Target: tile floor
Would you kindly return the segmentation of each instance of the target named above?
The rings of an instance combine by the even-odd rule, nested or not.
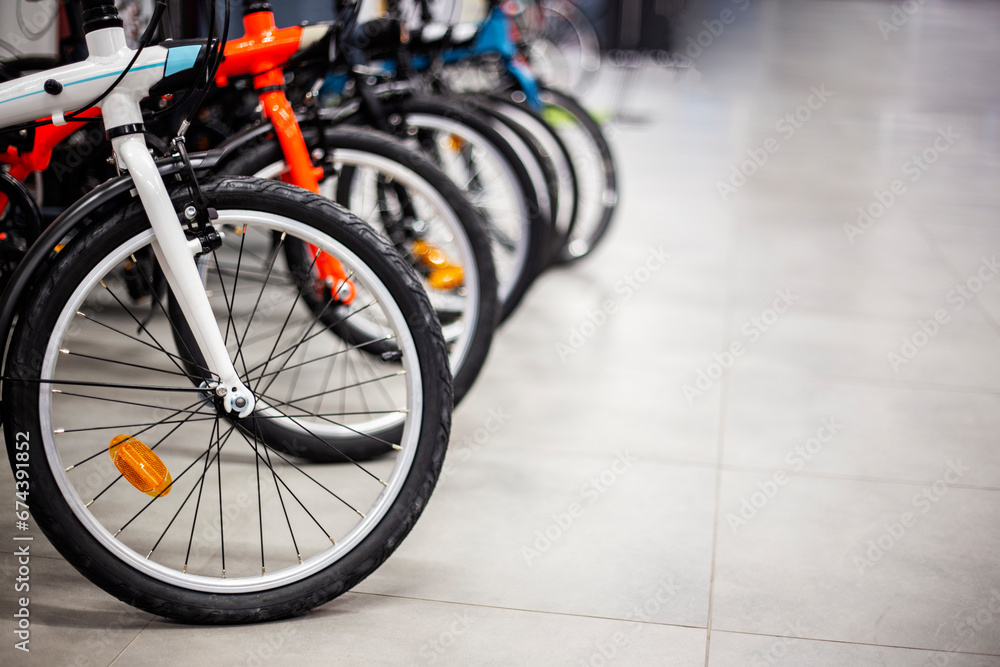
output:
[[[33,653],[13,651],[10,586],[4,583],[0,660],[4,665],[350,664],[401,665],[950,665],[963,667],[1000,665],[1000,280],[990,266],[1000,249],[1000,5],[983,2],[907,2],[912,14],[896,14],[890,2],[734,1],[706,4],[688,22],[693,39],[727,8],[732,18],[685,70],[648,67],[632,73],[630,94],[621,95],[622,71],[608,69],[588,98],[592,108],[645,120],[610,124],[624,187],[616,231],[594,261],[545,275],[497,338],[488,368],[455,417],[450,465],[415,531],[385,565],[353,591],[302,618],[260,627],[192,628],[133,611],[89,584],[51,550],[36,551],[32,584]],[[608,298],[621,308],[565,360],[555,350]],[[940,310],[948,319],[913,358],[893,364],[888,357]],[[662,246],[671,260],[630,296],[614,286]],[[765,163],[723,199],[719,186],[752,153],[777,145]],[[856,229],[859,207],[871,208],[896,179],[906,188],[864,231]],[[540,537],[574,501],[584,510],[555,540]],[[504,414],[504,425],[479,447],[471,439],[493,411]],[[950,129],[926,170],[910,162]],[[13,580],[10,540],[3,540],[3,581]],[[719,361],[734,342],[742,352],[723,373]],[[792,302],[779,316],[769,310],[781,292]],[[781,120],[797,111],[809,119],[794,126]],[[957,295],[958,284],[978,291],[969,299]],[[12,481],[6,473],[0,486],[8,499]]]

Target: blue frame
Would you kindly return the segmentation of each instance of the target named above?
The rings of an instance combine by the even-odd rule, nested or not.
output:
[[[518,54],[517,46],[510,38],[510,18],[505,15],[499,7],[494,6],[478,29],[475,39],[470,46],[449,49],[442,52],[441,59],[446,64],[453,64],[483,56],[498,55],[502,60],[507,71],[515,80],[531,106],[540,112],[543,108],[537,77],[526,63],[516,58]],[[346,81],[346,76],[333,74],[326,78],[320,92],[326,94],[342,94]],[[414,56],[411,62],[412,67],[418,71],[424,71],[431,66],[432,60],[425,56]],[[385,60],[380,62],[381,68],[387,73],[395,71],[399,64],[394,60]]]

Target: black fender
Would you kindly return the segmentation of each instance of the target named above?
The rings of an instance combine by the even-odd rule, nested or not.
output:
[[[32,286],[38,272],[54,255],[56,246],[84,224],[97,209],[119,198],[132,196],[134,186],[132,177],[125,174],[109,180],[94,189],[67,209],[42,232],[35,243],[31,246],[13,274],[0,299],[0,331],[2,335],[0,342],[6,343],[12,331],[13,323],[23,299]],[[222,152],[214,151],[190,155],[192,164],[198,174],[212,171],[222,156]],[[176,157],[157,159],[157,167],[164,178],[180,174],[184,168],[182,161]]]

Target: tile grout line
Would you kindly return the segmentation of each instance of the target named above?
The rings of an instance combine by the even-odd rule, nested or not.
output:
[[[725,430],[725,410],[728,394],[728,374],[721,380],[720,394],[719,429],[717,451],[716,474],[712,530],[712,545],[710,563],[708,602],[706,628],[705,667],[709,667],[713,604],[714,584],[721,499],[721,486],[723,469],[722,460]]]
[[[712,624],[714,585],[721,499],[721,486],[723,470],[723,459],[725,436],[725,422],[731,369],[724,373],[720,383],[720,391],[716,457],[716,477],[713,512],[712,533],[706,627],[705,652],[705,667],[709,667]],[[732,342],[733,335],[732,331],[734,314],[735,278],[739,228],[730,217],[730,226],[729,247],[727,251],[726,280],[726,295],[723,318],[723,331],[724,349],[728,349]]]
[[[393,594],[352,590],[345,593],[345,597],[353,595],[359,596],[376,597],[467,607],[552,616],[559,616],[618,622],[636,622],[644,625],[693,629],[708,629],[704,626],[639,620],[596,615],[505,606]],[[996,657],[1000,654],[968,651],[948,651],[943,649],[909,646],[898,644],[887,644],[801,636],[727,629],[719,629],[718,632],[757,637],[767,637],[805,641],[908,650],[945,653],[951,654]]]
[[[1000,653],[987,653],[964,651],[950,651],[942,649],[909,646],[894,644],[884,644],[813,637],[805,637],[794,635],[786,635],[769,633],[734,630],[718,630],[725,633],[759,637],[771,637],[779,639],[786,639],[827,643],[885,648],[943,653],[954,655],[965,655],[995,657],[1000,656]]]
[[[560,616],[617,622],[632,622],[652,626],[674,627],[692,629],[705,629],[704,626],[679,623],[672,623],[613,617],[600,615],[526,608],[447,600],[392,594],[351,590],[344,595],[357,595],[425,602],[431,603],[472,607],[476,608],[555,616]]]
[[[148,627],[157,619],[154,615],[154,618],[150,619],[123,648],[118,653],[110,663],[108,663],[108,667],[112,667],[122,656],[128,649]]]

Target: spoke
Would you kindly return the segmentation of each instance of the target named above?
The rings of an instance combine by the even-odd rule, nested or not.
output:
[[[134,254],[130,255],[136,269],[149,286],[151,296],[163,314],[174,333],[174,338],[182,345],[193,365],[197,366],[194,355],[183,338],[180,334],[174,320],[162,302],[151,278],[145,272]],[[186,375],[183,368],[178,369]]]
[[[182,478],[200,461],[202,457],[206,457],[206,463],[202,474],[192,487],[192,491],[199,486],[199,481],[203,481],[205,473],[210,465],[214,460],[212,453],[212,447],[210,447],[200,454],[185,468],[164,488],[164,492],[173,488],[178,482]],[[116,536],[126,529],[130,524],[158,500],[164,496],[162,491],[158,496],[154,497],[119,529],[113,536]],[[231,426],[222,443],[224,445],[229,436],[235,428],[235,426]],[[213,456],[219,456],[218,452]]]
[[[347,365],[352,376],[358,381],[355,386],[359,388],[359,394],[361,403],[364,410],[370,409],[364,391],[364,385],[368,381],[361,381],[360,376],[355,367],[355,365],[352,359],[353,355],[346,358]]]
[[[123,404],[153,409],[170,410],[175,414],[186,412],[194,414],[205,414],[200,408],[196,410],[189,409],[195,405],[204,404],[201,400],[192,403],[184,408],[176,408],[151,404],[141,403],[119,399],[82,394],[55,389],[51,391],[62,395]]]
[[[276,456],[335,498],[364,519],[364,514],[359,511],[355,507],[303,470],[280,452],[264,444],[264,448],[267,459],[261,456],[255,443],[251,443],[241,429],[241,435],[254,451],[259,461],[264,461],[270,468],[269,452],[273,451]],[[276,478],[330,540],[334,542],[332,538],[315,517],[281,477],[275,473]],[[259,425],[254,424],[254,432],[259,433]]]
[[[296,296],[275,339],[267,359],[264,363],[263,371],[267,371],[267,366],[274,357],[274,352],[277,350],[278,344],[285,331],[293,313],[301,298],[302,294],[302,289],[296,290]],[[320,256],[324,251],[318,248],[305,274],[307,276],[311,276],[313,271]],[[263,373],[254,386],[253,392],[256,392],[259,387]]]
[[[262,577],[266,572],[264,547],[263,524],[262,495],[260,477],[260,456],[255,456],[254,460],[255,464],[256,481],[257,489],[258,511],[259,536],[260,540],[261,570]],[[254,421],[255,431],[255,439],[253,447],[256,455],[256,431],[258,433],[257,423],[258,422]]]
[[[196,488],[199,488],[197,480],[192,486],[187,495],[145,558],[150,558],[180,514],[193,494]],[[185,474],[204,456],[211,455],[211,448],[210,448],[200,455],[176,478],[171,483],[167,488],[173,485]],[[212,461],[221,455],[221,449],[227,442],[232,433],[237,427],[231,426],[221,440],[221,444],[213,459],[207,463],[210,467]],[[144,511],[153,501],[141,510]]]
[[[135,316],[135,315],[103,280],[98,282],[105,290],[110,295],[138,326],[140,331],[145,332],[154,343],[156,348],[168,356],[182,373],[184,369],[172,358],[170,354],[149,330],[144,323]],[[132,256],[133,262],[135,262],[134,256]],[[138,267],[137,262],[134,266]]]
[[[406,370],[401,370],[393,373],[366,380],[360,380],[354,383],[321,392],[299,397],[285,401],[281,401],[276,405],[270,407],[277,407],[280,405],[288,405],[320,396],[331,394],[379,381],[406,374]],[[262,392],[260,392],[261,397],[266,395]]]
[[[327,332],[329,328],[335,327],[345,322],[351,317],[369,308],[378,302],[372,301],[345,316],[329,326],[325,325],[318,331],[312,334],[312,330],[326,311],[330,304],[335,303],[331,298],[319,313],[316,313],[310,322],[310,325],[296,344],[274,355],[274,358],[279,358],[289,353],[293,354],[301,345]],[[267,362],[263,362],[248,370],[253,372],[261,368]],[[350,279],[350,274],[345,280]]]
[[[23,382],[45,384],[57,384],[71,386],[81,386],[138,390],[147,391],[188,392],[203,392],[203,389],[196,387],[177,387],[146,385],[139,385],[93,382],[89,381],[81,381],[34,378],[24,378],[4,376],[0,380],[12,382]]]
[[[155,349],[164,353],[173,360],[178,360],[191,363],[193,365],[197,366],[196,361],[185,359],[178,355],[169,352],[129,334],[119,330],[109,325],[94,319],[79,311],[75,315],[82,317],[86,320],[115,332],[145,346]],[[197,368],[212,376],[217,377],[214,373],[203,367]]]
[[[199,403],[200,401],[187,406],[183,409],[178,409],[165,417],[164,420],[168,420],[184,412],[190,412],[189,417],[193,417],[196,414],[205,414],[198,411],[189,411],[188,408]],[[90,456],[66,468],[67,472],[78,466],[83,464],[104,453],[106,451],[103,447],[101,450]],[[158,424],[154,424],[131,435],[131,437],[135,437],[155,427]],[[60,434],[57,430],[54,434]]]
[[[247,225],[243,224],[243,233],[239,235],[241,237],[235,272],[235,275],[232,287],[235,303],[235,295],[237,290],[242,262],[242,256],[244,251],[245,241],[247,234]],[[228,344],[229,324],[228,322],[225,334],[225,339]],[[217,270],[219,265],[216,258]],[[234,330],[235,333],[235,324],[233,324]],[[231,311],[230,313],[230,323],[231,321]],[[213,250],[213,257],[215,254]]]
[[[363,353],[361,357],[373,377],[377,372],[368,355]],[[393,400],[389,395],[383,384],[377,384],[378,387],[386,401],[387,404],[392,404]],[[368,408],[367,403],[363,407]]]
[[[222,571],[222,578],[226,577],[225,543],[224,538],[224,519],[222,489],[221,466],[221,451],[220,455],[216,457],[217,481],[218,486],[219,516],[220,547]]]
[[[198,481],[198,493],[193,516],[183,568],[182,572],[186,573],[189,562],[191,548],[193,543],[194,534],[199,513],[205,478],[213,460],[211,455],[213,447],[213,443],[211,441],[205,455],[205,465]],[[213,436],[219,432],[218,420],[212,430]],[[215,456],[221,456],[221,445],[217,450]],[[219,440],[216,436],[214,444],[218,444]],[[201,458],[200,454],[197,460]]]
[[[238,275],[253,285],[262,281],[266,273],[262,271],[258,272],[246,268],[238,269],[228,266],[224,263],[217,261],[217,275],[226,276],[233,276]],[[292,280],[290,275],[283,272],[274,272],[271,277],[271,283],[276,285],[288,287],[295,287],[296,283]],[[274,280],[275,276],[286,277],[288,280]]]
[[[61,348],[59,352],[65,355],[78,357],[114,364],[122,365],[149,371],[163,373],[188,378],[187,374],[170,370],[163,369],[112,359],[105,358],[71,351],[65,348]]]
[[[290,535],[299,563],[302,564],[302,559],[290,520],[284,498],[278,485],[279,478],[273,467],[270,459],[269,450],[255,422],[254,435],[254,441],[252,447],[257,455],[260,456],[257,447],[258,443],[264,445],[265,463],[271,473],[282,509]],[[241,429],[240,434],[249,443]]]
[[[234,336],[237,340],[237,357],[243,366],[244,373],[247,373],[245,357],[238,336],[235,323],[232,312],[236,300],[238,283],[242,266],[242,262],[247,234],[247,225],[243,225],[243,234],[242,232],[233,285],[233,299],[230,303],[225,287],[225,281],[222,276],[221,271],[215,250],[213,250],[213,256],[216,260],[216,266],[220,282],[227,308],[227,323],[224,335],[224,342],[228,349],[229,335],[231,330]]]
[[[289,394],[294,394],[295,390],[296,389],[303,370],[303,366],[299,366],[294,369],[291,385],[288,391]],[[309,342],[302,350],[303,356],[307,355],[310,344]],[[324,375],[319,377],[325,377]],[[278,372],[280,372],[280,368]]]
[[[304,412],[301,414],[289,415],[285,414],[275,415],[253,415],[257,419],[282,419],[292,417],[313,417],[318,418],[338,416],[353,416],[389,414],[406,414],[406,409],[401,408],[399,409],[361,411],[331,412],[324,413]]]
[[[371,345],[373,343],[394,339],[395,334],[389,334],[382,338],[372,339],[359,344],[342,349],[332,353],[326,354],[316,358],[290,365],[277,370],[268,372],[254,378],[259,380],[261,378],[273,375],[327,359],[331,359],[339,355]]]
[[[336,358],[335,356],[330,358],[329,363],[324,373],[319,377],[323,378],[323,385],[324,389],[328,388],[335,369]],[[315,407],[313,412],[319,412],[322,406],[323,401],[323,397],[317,397]],[[338,353],[345,346],[345,342],[342,339],[338,344]],[[294,385],[288,392],[290,395],[294,395]],[[342,411],[347,408],[341,407]]]
[[[170,424],[182,424],[188,421],[197,422],[215,419],[217,417],[205,414],[207,415],[198,419],[191,419],[191,417],[175,421],[163,421],[132,424],[106,426],[82,428],[76,429],[66,429],[60,430],[59,434],[72,433],[87,432],[103,430],[118,430],[141,427],[142,426],[154,426]]]
[[[290,415],[283,415],[283,416],[331,449],[384,485],[383,481],[344,453],[338,448],[327,440],[319,436],[296,419],[299,415],[294,416]],[[315,413],[309,413],[308,416],[316,418],[349,431],[363,437],[385,445],[397,450],[402,449],[399,445],[385,440],[361,431],[342,423],[334,421],[328,418]],[[261,395],[262,398],[268,399],[267,395]],[[400,412],[405,413],[402,409]]]
[[[242,337],[237,336],[237,347],[238,353],[242,359],[242,349],[252,323],[260,304],[260,302],[268,283],[268,279],[266,277],[262,284],[255,303],[249,317]],[[268,268],[267,275],[269,278],[280,251],[284,244],[287,234],[286,232],[282,232],[279,242],[273,251]],[[243,363],[244,367],[244,375],[248,374],[248,370],[244,359]]]

